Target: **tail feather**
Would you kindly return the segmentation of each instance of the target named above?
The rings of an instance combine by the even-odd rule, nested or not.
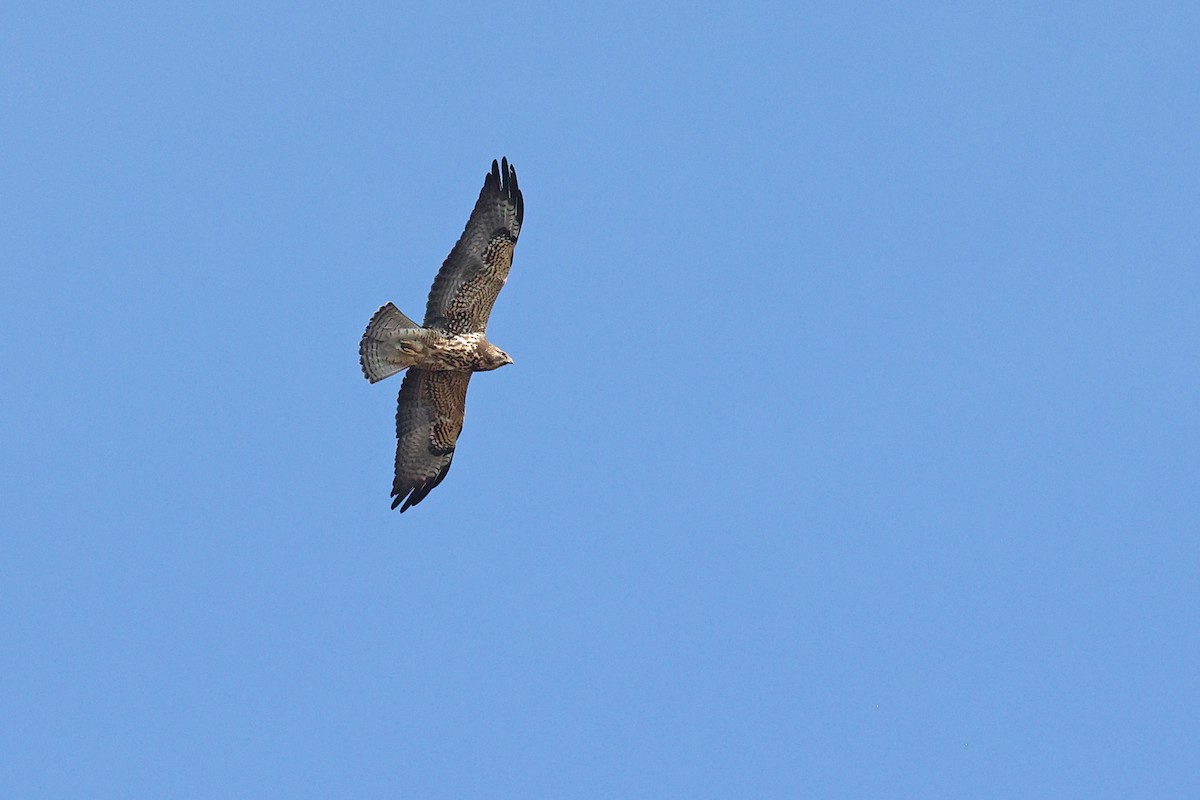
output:
[[[360,364],[366,377],[372,384],[399,372],[415,363],[415,359],[400,348],[399,343],[404,338],[404,334],[420,327],[389,302],[380,308],[371,319],[360,342]]]

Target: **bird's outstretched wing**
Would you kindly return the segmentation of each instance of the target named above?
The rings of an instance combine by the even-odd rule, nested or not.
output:
[[[401,512],[420,502],[444,479],[451,465],[457,439],[463,426],[466,393],[471,372],[432,371],[409,368],[398,395],[395,477],[392,492],[394,509],[402,503]]]
[[[444,262],[431,288],[424,323],[425,327],[438,327],[452,333],[484,332],[495,300],[508,275],[523,217],[523,198],[519,188],[515,169],[504,158],[501,163],[494,162],[463,233]]]

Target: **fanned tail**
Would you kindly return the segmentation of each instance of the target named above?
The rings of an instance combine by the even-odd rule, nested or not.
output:
[[[360,364],[365,377],[373,384],[397,373],[414,364],[417,358],[402,350],[400,343],[421,328],[389,302],[380,308],[371,318],[360,342]]]

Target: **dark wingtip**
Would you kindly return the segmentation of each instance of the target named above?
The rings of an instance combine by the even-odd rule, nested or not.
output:
[[[515,199],[518,189],[516,172],[515,167],[509,164],[506,157],[502,157],[499,161],[493,160],[490,177],[496,180],[498,188],[511,199]]]
[[[394,499],[390,507],[394,510],[403,503],[399,510],[401,514],[409,508],[418,504],[435,488],[443,481],[448,473],[453,460],[453,455],[450,460],[439,473],[418,484],[408,486],[404,488],[394,487],[392,495]]]
[[[417,504],[425,495],[421,493],[425,484],[418,484],[414,486],[410,485],[402,490],[397,489],[393,491],[393,499],[391,507],[394,511],[400,505],[399,511],[402,513],[412,506]]]
[[[401,493],[396,495],[391,505],[393,510],[400,506],[399,511],[402,513],[411,507],[419,503],[428,492],[423,491],[425,484],[421,484],[410,488]]]
[[[503,176],[498,188],[514,204],[518,225],[523,221],[523,196],[520,190],[515,166],[511,165],[504,156],[501,160],[499,165],[493,160],[493,175]]]

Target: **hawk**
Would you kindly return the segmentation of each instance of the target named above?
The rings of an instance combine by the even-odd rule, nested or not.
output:
[[[496,298],[507,279],[523,218],[523,200],[514,167],[505,159],[493,163],[464,231],[439,270],[429,294],[423,325],[417,325],[389,302],[380,308],[369,322],[360,343],[360,363],[365,376],[371,384],[408,369],[399,391],[396,424],[397,444],[392,508],[402,512],[422,501],[448,474],[464,419],[467,387],[473,372],[489,371],[514,362],[509,355],[486,339],[486,326]]]

